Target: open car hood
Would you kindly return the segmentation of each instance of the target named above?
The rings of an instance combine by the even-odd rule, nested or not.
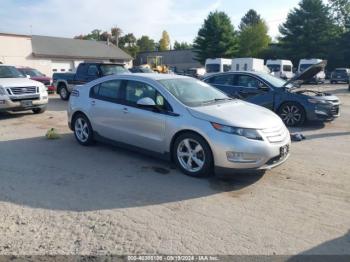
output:
[[[321,62],[313,65],[304,71],[296,75],[284,84],[284,88],[285,87],[289,84],[297,82],[297,83],[301,84],[306,81],[309,80],[320,72],[324,70],[327,64],[327,61],[325,60]]]

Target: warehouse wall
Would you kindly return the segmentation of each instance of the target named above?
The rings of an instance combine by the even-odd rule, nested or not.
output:
[[[0,61],[4,64],[12,65],[17,66],[25,66],[32,67],[37,69],[43,73],[50,76],[51,74],[51,60],[45,59],[38,59],[33,57],[32,54],[31,38],[28,36],[19,36],[13,35],[9,36],[5,35],[0,35]]]

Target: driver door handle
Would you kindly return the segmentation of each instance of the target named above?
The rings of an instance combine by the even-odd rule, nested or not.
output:
[[[123,113],[126,114],[129,112],[128,109],[129,108],[123,108]]]
[[[97,103],[93,100],[91,102],[92,107],[93,106]]]

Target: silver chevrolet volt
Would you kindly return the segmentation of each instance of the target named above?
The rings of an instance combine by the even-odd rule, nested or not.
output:
[[[281,120],[276,114],[265,108],[236,99],[230,98],[220,91],[205,83],[190,77],[159,74],[130,74],[108,76],[74,88],[69,101],[68,112],[69,126],[73,131],[78,142],[83,145],[90,145],[96,140],[108,142],[124,147],[130,147],[139,151],[151,153],[164,157],[176,163],[183,173],[197,177],[211,175],[214,171],[222,173],[247,170],[265,170],[278,166],[288,159],[290,148],[290,134]]]

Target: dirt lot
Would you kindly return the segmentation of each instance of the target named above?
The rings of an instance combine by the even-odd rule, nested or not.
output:
[[[40,116],[29,113],[0,114],[0,254],[135,254],[301,254],[350,254],[350,93],[345,85],[335,85],[322,88],[338,95],[342,101],[342,116],[332,123],[320,124],[310,124],[306,127],[297,129],[305,134],[307,140],[292,144],[292,155],[286,164],[263,175],[232,175],[231,180],[207,179],[196,179],[185,176],[165,162],[135,153],[101,144],[88,148],[78,145],[67,126],[65,107],[66,103],[53,96],[48,111]],[[50,127],[56,127],[63,136],[57,140],[48,140],[43,136]]]

